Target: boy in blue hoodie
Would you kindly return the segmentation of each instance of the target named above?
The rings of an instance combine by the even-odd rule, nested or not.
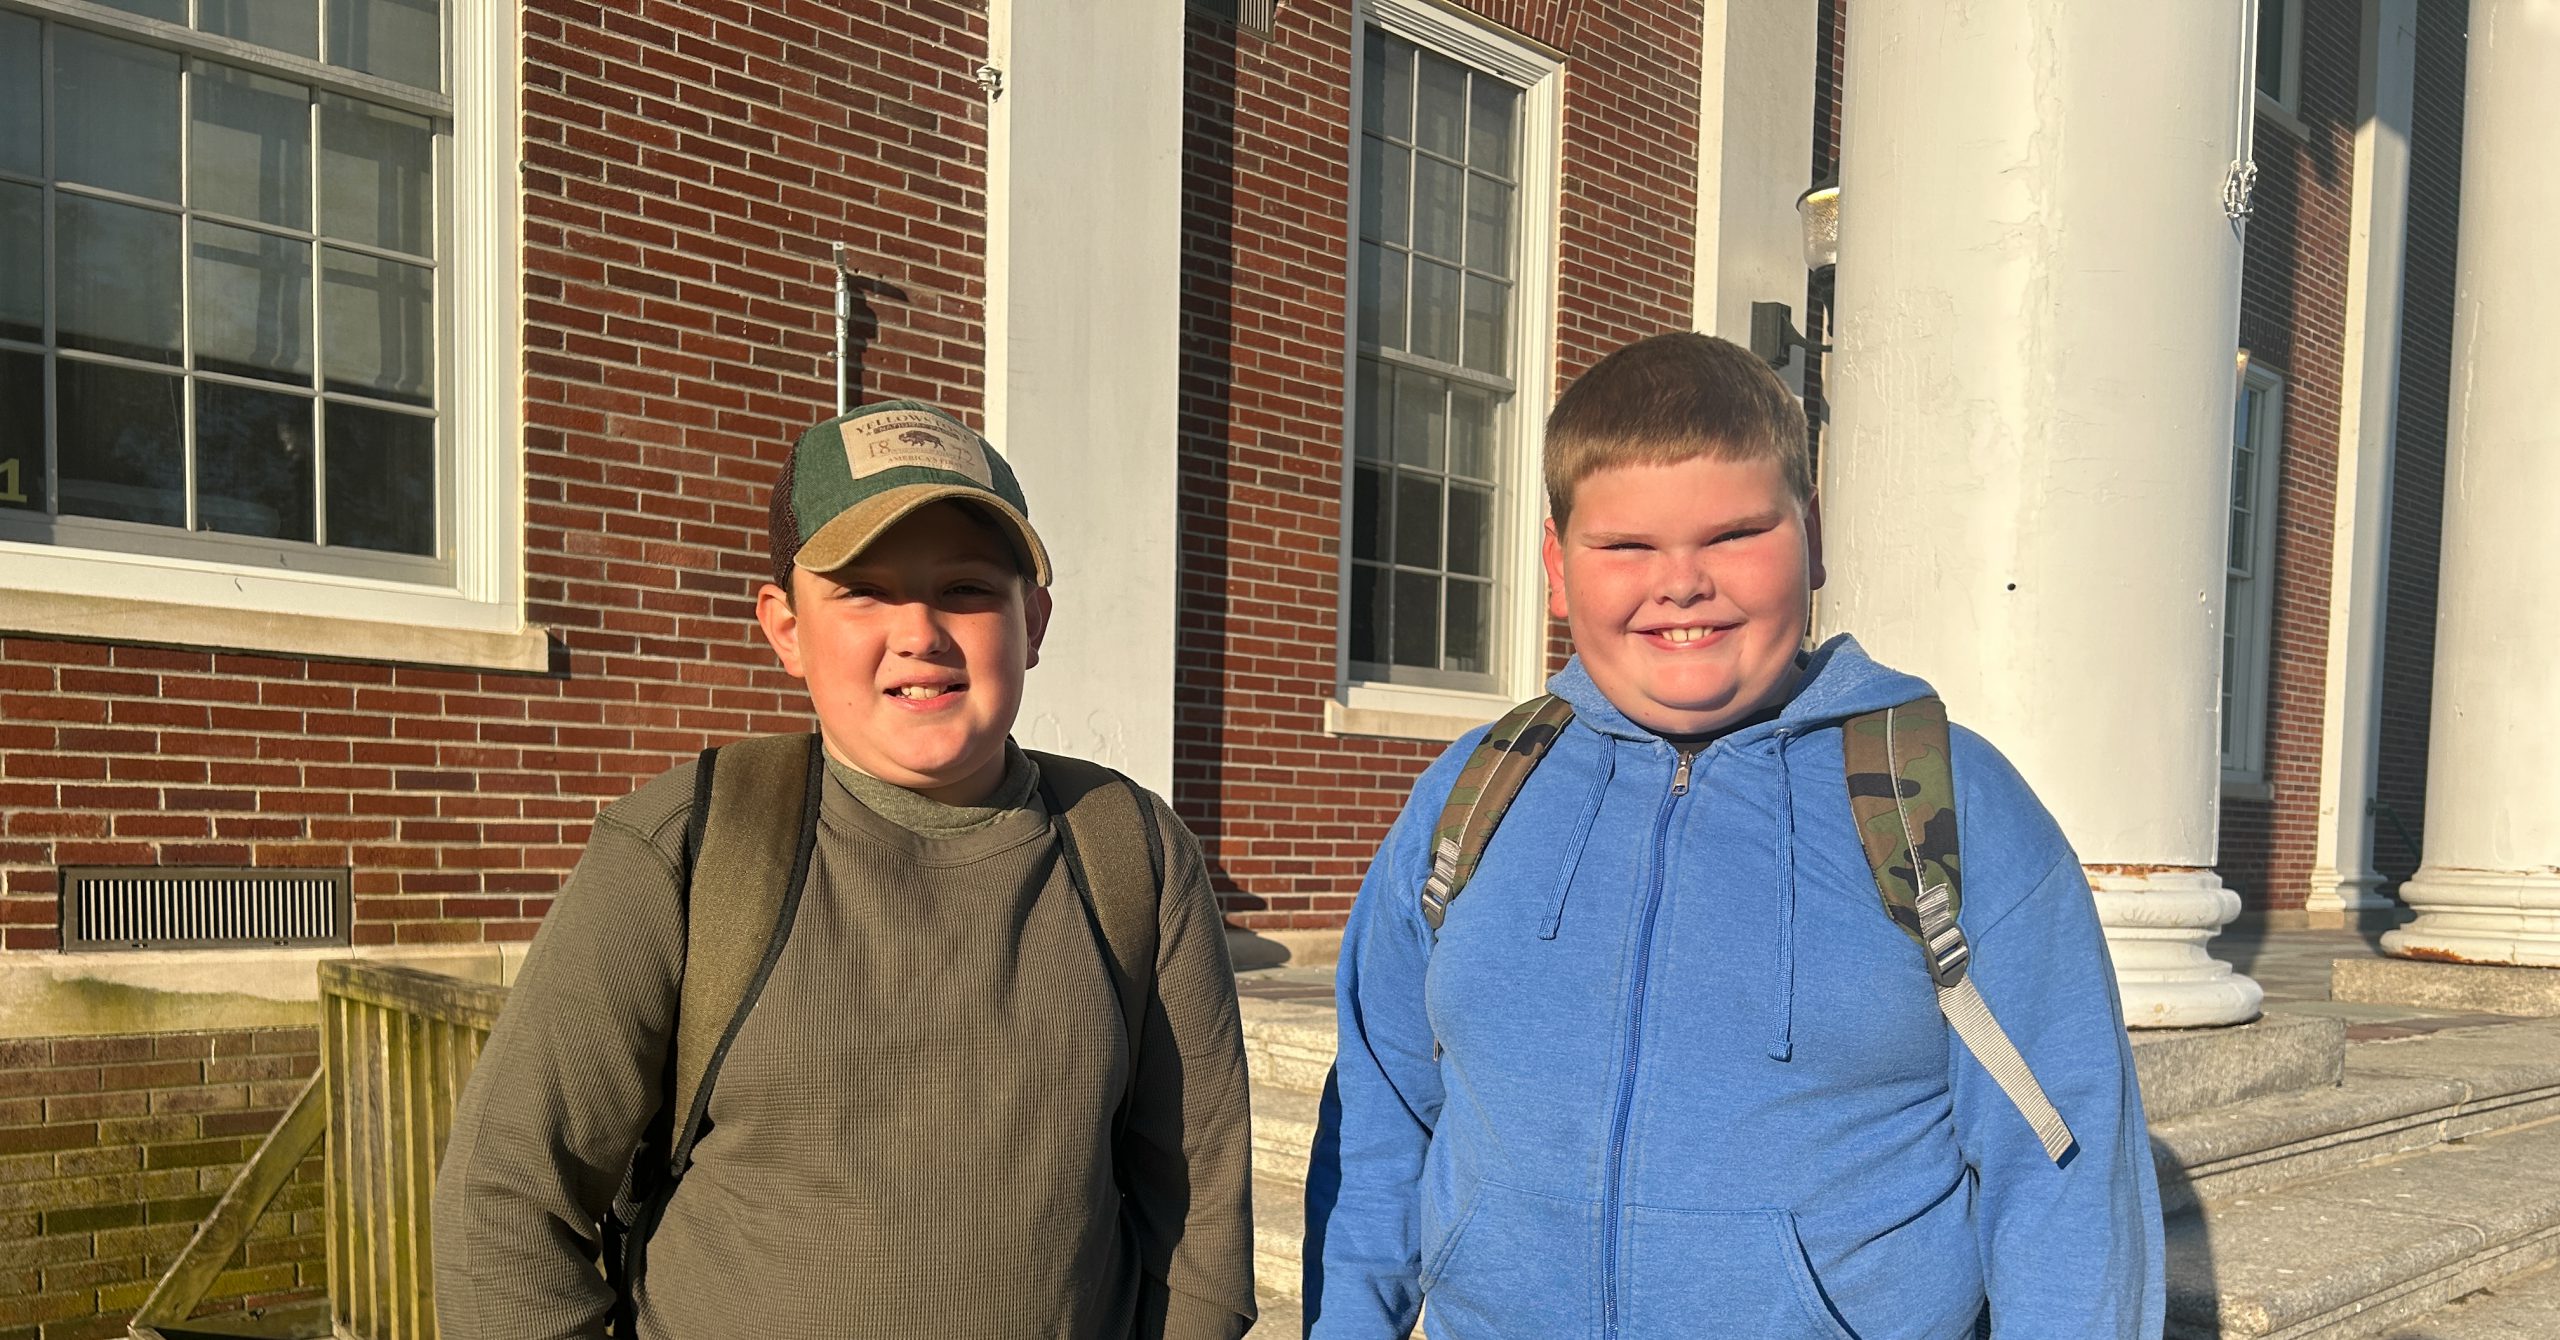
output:
[[[2159,1337],[2163,1327],[2162,1232],[2147,1133],[2110,964],[2081,867],[2053,820],[1997,750],[1959,727],[1951,746],[1971,976],[2077,1143],[2057,1158],[1941,1013],[1927,961],[1883,909],[1847,796],[1842,725],[1853,717],[1928,695],[1926,684],[1873,662],[1845,635],[1802,655],[1810,594],[1823,580],[1804,417],[1787,387],[1746,350],[1700,334],[1642,340],[1603,359],[1564,394],[1546,426],[1550,612],[1569,623],[1576,654],[1548,687],[1574,709],[1435,933],[1421,904],[1441,810],[1483,731],[1461,738],[1422,778],[1371,868],[1347,926],[1338,976],[1340,1043],[1308,1179],[1305,1308],[1313,1338],[1392,1340],[1422,1321],[1433,1340],[1710,1336],[1773,1340],[1965,1340],[1987,1314],[2003,1338]]]

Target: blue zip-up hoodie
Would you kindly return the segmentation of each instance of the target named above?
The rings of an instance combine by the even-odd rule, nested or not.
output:
[[[1340,1047],[1308,1176],[1305,1306],[1313,1338],[1403,1338],[1423,1305],[1433,1340],[1712,1336],[1772,1340],[1963,1340],[1987,1301],[2000,1336],[2157,1338],[2163,1327],[2162,1227],[2148,1139],[2110,964],[2082,869],[2059,829],[2006,759],[1970,731],[1953,732],[1966,930],[1979,987],[2079,1142],[2058,1168],[2004,1093],[1944,1024],[1918,947],[1884,914],[1846,799],[1840,725],[1851,716],[1928,694],[1922,681],[1878,665],[1845,636],[1818,650],[1780,714],[1716,738],[1681,773],[1676,749],[1614,708],[1575,660],[1549,683],[1577,715],[1525,785],[1436,938],[1419,913],[1433,825],[1479,730],[1459,740],[1424,774],[1369,873],[1347,927],[1338,977]]]

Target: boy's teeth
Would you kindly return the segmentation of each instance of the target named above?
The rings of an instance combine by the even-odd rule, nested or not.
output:
[[[946,689],[933,686],[912,685],[903,687],[894,691],[896,695],[910,699],[920,699],[940,696]]]

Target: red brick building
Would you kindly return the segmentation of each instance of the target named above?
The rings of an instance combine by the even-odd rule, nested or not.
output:
[[[1022,734],[1110,759],[1168,794],[1201,835],[1235,926],[1319,953],[1413,776],[1458,733],[1532,691],[1560,656],[1535,567],[1537,426],[1560,386],[1617,343],[1674,328],[1745,337],[1751,301],[1810,307],[1793,201],[1839,165],[1845,2],[1780,18],[1662,0],[1386,0],[1125,6],[1072,29],[1026,4],[533,0],[518,13],[449,1],[250,22],[208,5],[0,1],[0,541],[0,1337],[112,1335],[316,1060],[312,962],[362,951],[497,981],[510,972],[602,805],[707,743],[805,726],[804,700],[752,627],[769,481],[791,436],[847,398],[925,397],[984,427],[1016,459],[1061,566],[1061,630]],[[2257,457],[2270,463],[2243,736],[2224,801],[2222,872],[2254,911],[2298,913],[2316,865],[2333,578],[2358,145],[2381,39],[2344,0],[2261,1],[2278,14],[2238,340],[2283,390]],[[2405,877],[2422,807],[2465,56],[2460,14],[2426,6],[2413,17],[2403,181],[2407,238],[2378,703],[2380,827],[2367,868]],[[317,1287],[317,1190],[290,1189],[218,1296],[283,1297]],[[344,890],[232,925],[220,879],[288,880],[343,873]],[[141,868],[144,885],[83,895],[70,876]]]

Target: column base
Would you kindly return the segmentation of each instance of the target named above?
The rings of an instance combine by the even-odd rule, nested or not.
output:
[[[2402,958],[2473,964],[2560,968],[2560,872],[2456,869],[2426,866],[2401,887],[2401,900],[2417,913],[2416,921],[2382,936],[2383,952]]]
[[[2379,873],[2344,874],[2338,871],[2314,868],[2304,909],[2310,929],[2387,928],[2397,922],[2397,904],[2377,892],[2383,880]]]
[[[2263,990],[2258,983],[2207,954],[2206,943],[2241,911],[2241,900],[2211,869],[2154,867],[2138,871],[2098,868],[2088,872],[2101,925],[2109,948],[2127,1026],[2132,1029],[2197,1027],[2244,1023],[2259,1016]]]

